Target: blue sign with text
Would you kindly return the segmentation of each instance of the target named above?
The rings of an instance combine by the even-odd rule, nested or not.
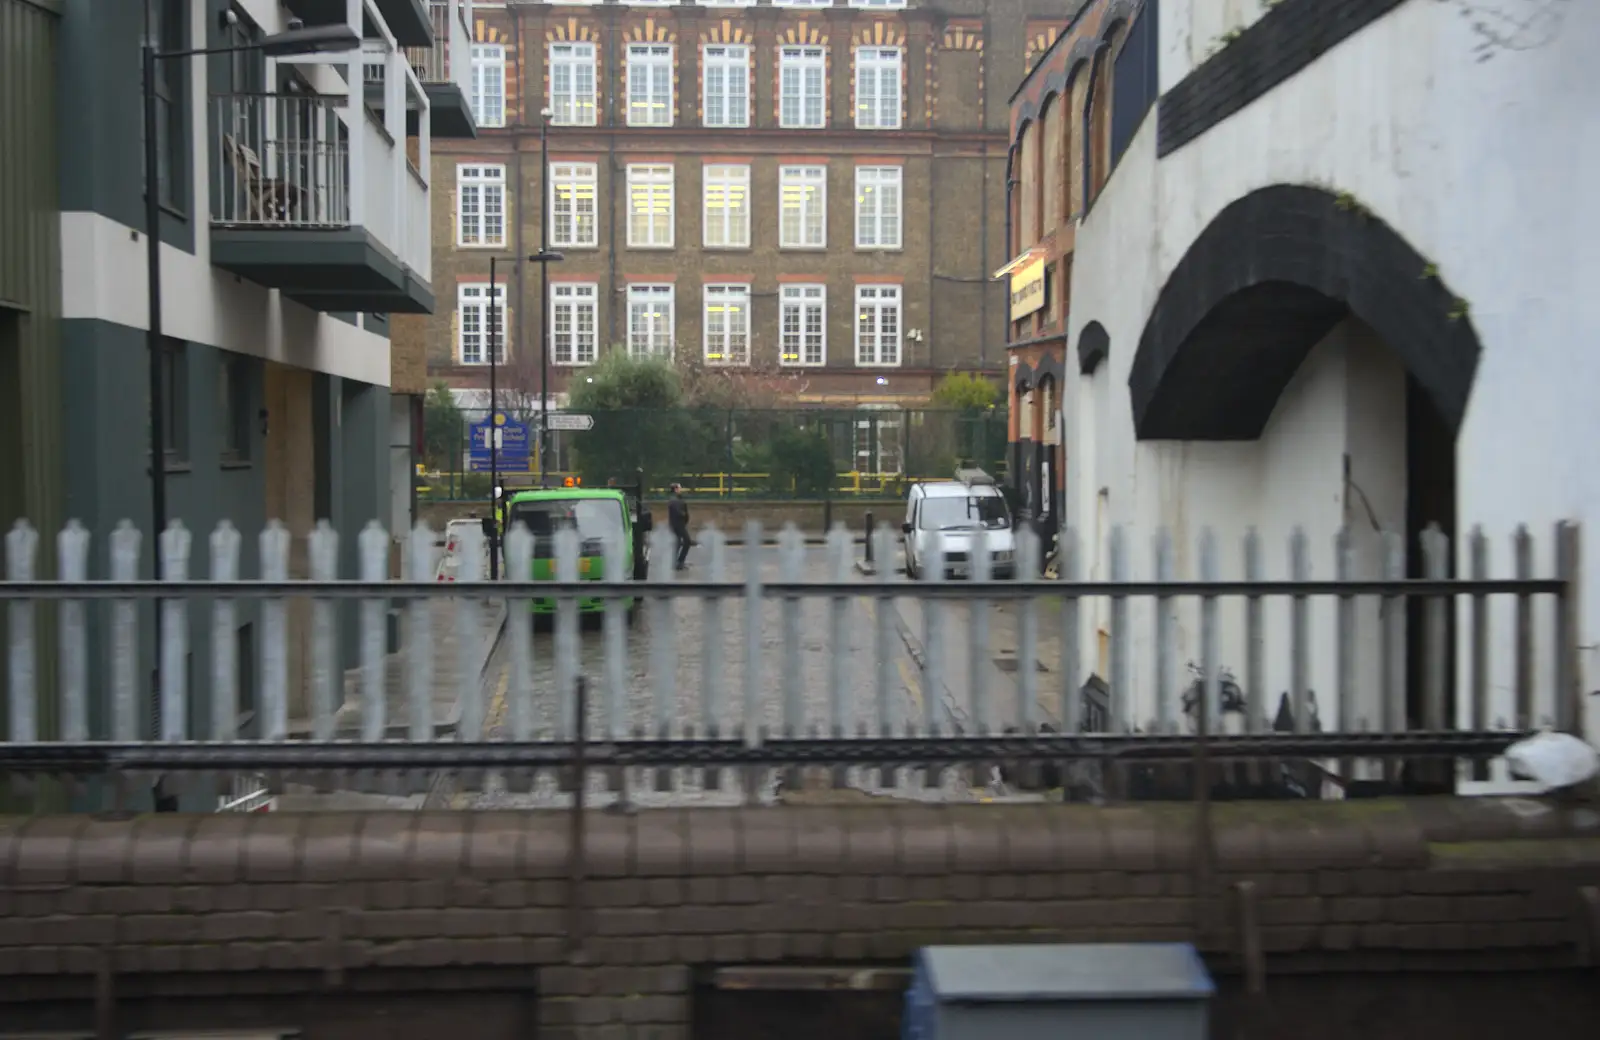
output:
[[[488,471],[491,467],[491,448],[498,432],[498,469],[503,472],[526,472],[528,469],[532,439],[529,426],[502,413],[493,416],[494,422],[487,420],[470,425],[469,468],[473,471]]]

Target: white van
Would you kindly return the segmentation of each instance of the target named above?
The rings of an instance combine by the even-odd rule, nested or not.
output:
[[[906,517],[902,526],[906,573],[913,578],[921,575],[924,562],[936,544],[942,549],[947,577],[967,577],[970,573],[970,553],[975,531],[984,530],[994,579],[1006,579],[1015,576],[1015,535],[1010,511],[993,478],[980,469],[958,469],[955,481],[917,482],[909,491]]]

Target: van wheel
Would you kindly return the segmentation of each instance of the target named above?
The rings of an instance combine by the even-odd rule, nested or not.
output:
[[[913,580],[917,579],[917,572],[911,561],[910,557],[906,556],[904,563],[903,570],[908,579]]]

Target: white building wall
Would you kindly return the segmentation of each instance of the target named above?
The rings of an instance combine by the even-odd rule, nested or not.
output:
[[[1190,541],[1209,523],[1224,541],[1224,573],[1238,569],[1237,542],[1250,524],[1262,530],[1268,576],[1287,573],[1281,534],[1297,520],[1308,525],[1314,578],[1333,574],[1332,532],[1346,516],[1359,532],[1365,510],[1344,487],[1342,454],[1352,453],[1351,476],[1383,523],[1400,529],[1404,514],[1404,401],[1397,375],[1349,324],[1320,345],[1284,396],[1262,440],[1249,445],[1135,441],[1126,384],[1144,323],[1166,279],[1200,231],[1231,201],[1274,183],[1306,184],[1349,193],[1435,264],[1444,283],[1465,300],[1484,351],[1457,445],[1460,531],[1480,523],[1489,537],[1494,573],[1509,576],[1511,532],[1526,521],[1538,540],[1537,568],[1549,573],[1556,522],[1600,516],[1600,474],[1579,446],[1600,440],[1600,356],[1587,343],[1600,324],[1600,249],[1600,203],[1586,185],[1600,165],[1600,123],[1593,114],[1600,5],[1556,0],[1493,0],[1486,5],[1517,15],[1540,14],[1481,61],[1483,38],[1455,0],[1407,3],[1337,47],[1288,82],[1163,160],[1155,159],[1156,118],[1147,118],[1078,232],[1069,335],[1074,343],[1088,321],[1099,321],[1111,335],[1110,358],[1094,376],[1112,389],[1096,409],[1094,389],[1073,373],[1067,407],[1095,410],[1094,480],[1104,489],[1111,521],[1128,526],[1138,574],[1148,573],[1150,533],[1165,523]],[[1231,29],[1259,16],[1261,3],[1162,0],[1160,87],[1171,88]],[[1600,551],[1590,549],[1584,565],[1584,629],[1589,676],[1600,664]],[[1492,715],[1510,717],[1510,605],[1503,604],[1493,654]],[[1267,639],[1270,696],[1286,688],[1286,630],[1272,627]],[[1327,719],[1333,685],[1331,652],[1316,642],[1312,683]],[[1070,498],[1080,531],[1096,528],[1095,496],[1075,487]],[[1358,538],[1360,568],[1375,575],[1382,551],[1365,533]],[[1542,660],[1538,691],[1548,705],[1551,662]],[[1150,660],[1134,648],[1132,689]],[[1600,703],[1590,703],[1590,738],[1600,734]],[[1193,552],[1179,555],[1180,574],[1194,574]],[[1185,653],[1198,634],[1184,627]],[[1222,663],[1240,659],[1230,644]]]

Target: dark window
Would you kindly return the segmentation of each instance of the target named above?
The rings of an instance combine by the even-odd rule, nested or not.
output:
[[[164,344],[162,371],[162,403],[161,414],[164,445],[167,465],[188,461],[188,374],[186,346],[179,341],[169,340]]]
[[[1155,102],[1158,91],[1157,74],[1156,3],[1148,2],[1129,28],[1123,45],[1115,58],[1112,79],[1111,162],[1114,166],[1129,144],[1145,114]]]
[[[251,421],[255,365],[252,358],[224,356],[219,368],[219,390],[218,413],[222,461],[234,463],[248,462],[251,457]]]
[[[234,94],[252,94],[265,92],[266,74],[265,58],[259,50],[241,50],[220,56],[228,65],[228,92]],[[260,43],[263,33],[238,4],[233,4],[230,9],[234,17],[232,24],[226,25],[222,34],[221,47],[248,47]]]
[[[188,211],[185,197],[188,145],[182,106],[186,93],[187,72],[185,60],[168,58],[156,61],[154,81],[156,105],[157,164],[160,202],[164,206],[180,213]],[[186,3],[182,0],[156,0],[148,8],[152,21],[147,27],[147,40],[152,41],[160,54],[188,49]]]

